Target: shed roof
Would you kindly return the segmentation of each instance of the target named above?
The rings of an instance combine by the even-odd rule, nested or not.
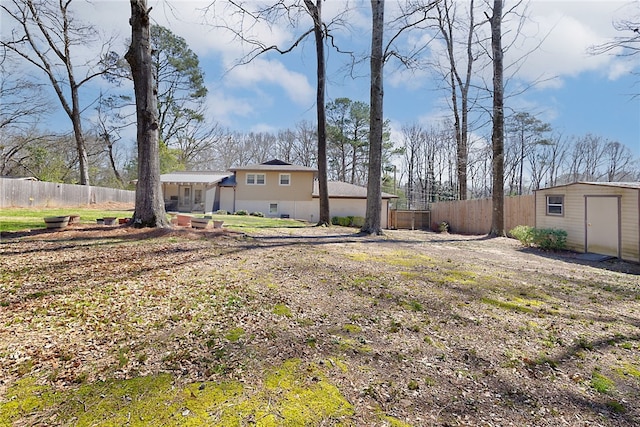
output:
[[[277,159],[274,159],[263,163],[233,167],[228,170],[233,171],[272,171],[295,172],[317,172],[316,168],[298,165],[294,165]]]
[[[330,198],[355,198],[366,199],[367,195],[367,188],[349,183],[336,181],[328,181],[328,193]],[[312,195],[315,198],[319,197],[319,190],[318,181],[315,179]],[[382,192],[382,198],[385,199],[397,198],[398,196],[388,193]]]
[[[217,183],[231,175],[229,172],[215,171],[182,171],[180,172],[174,172],[166,174],[162,174],[160,177],[161,183],[188,184],[207,184],[212,185]]]
[[[580,184],[585,185],[589,185],[598,186],[623,188],[640,189],[640,182],[585,182],[579,181],[581,182],[576,182],[560,185],[549,187],[539,189],[534,191],[547,190],[557,188],[566,187]]]

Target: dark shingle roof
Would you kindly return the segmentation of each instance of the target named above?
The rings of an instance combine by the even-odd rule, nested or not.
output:
[[[293,165],[277,159],[275,159],[259,164],[254,164],[250,165],[233,167],[228,170],[233,171],[272,171],[295,172],[317,172],[316,168],[309,167],[297,165]]]

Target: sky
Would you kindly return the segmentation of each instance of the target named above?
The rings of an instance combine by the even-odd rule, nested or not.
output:
[[[615,20],[640,15],[639,1],[533,0],[528,3],[528,18],[521,29],[521,35],[507,52],[505,61],[508,65],[516,58],[526,56],[525,62],[519,62],[517,76],[507,80],[507,111],[526,111],[552,126],[553,130],[566,136],[583,136],[589,133],[625,144],[640,158],[640,97],[633,97],[633,93],[640,93],[640,77],[631,71],[640,72],[640,56],[589,55],[588,48],[621,35],[612,27]],[[214,14],[204,12],[211,1],[167,0],[148,0],[153,20],[184,39],[199,58],[209,92],[208,103],[210,119],[234,131],[274,131],[293,127],[302,120],[315,121],[315,46],[311,38],[287,55],[272,53],[258,57],[249,64],[234,66],[246,51],[227,31],[208,25]],[[436,125],[449,113],[446,92],[442,91],[442,77],[428,70],[409,70],[392,61],[385,65],[385,94],[384,115],[391,123],[393,139],[400,140],[402,127],[409,124]],[[113,35],[118,41],[115,46],[124,54],[131,31],[128,22],[130,7],[127,0],[107,0],[87,2],[74,0],[77,18],[95,25],[107,35]],[[327,101],[342,97],[369,103],[368,63],[364,60],[352,72],[348,72],[349,57],[328,48],[327,57],[328,80]],[[339,28],[335,36],[342,49],[365,54],[370,44],[370,2],[353,0],[348,3],[352,9],[346,20],[348,28]],[[290,44],[301,33],[291,27],[259,25],[251,30],[261,40],[280,45]],[[438,49],[437,41],[429,44],[425,32],[411,33],[395,45],[401,50],[417,45],[425,46],[425,60]],[[345,4],[344,0],[327,0],[322,11],[326,20],[335,17]],[[228,3],[218,0],[215,16],[233,18],[225,7]],[[509,21],[503,30],[507,43],[515,32],[515,22]],[[515,97],[513,92],[535,81],[539,82]],[[386,13],[389,18],[396,12],[392,2],[388,0]],[[489,130],[477,129],[478,135],[486,137]],[[8,28],[3,21],[3,32]]]

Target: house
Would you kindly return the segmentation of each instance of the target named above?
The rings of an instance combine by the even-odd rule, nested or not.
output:
[[[630,261],[640,262],[640,182],[623,183],[619,182],[596,183],[592,182],[578,182],[570,184],[535,190],[535,228],[555,228],[567,231],[567,248],[580,252],[607,255]]]
[[[162,186],[166,211],[195,212],[204,212],[212,208],[219,192],[218,183],[229,176],[229,172],[203,171],[185,171],[183,172],[175,172],[167,174],[162,174],[160,178]]]
[[[278,160],[272,160],[264,163],[231,168],[229,170],[235,175],[235,203],[232,207],[226,203],[221,203],[220,208],[231,212],[242,210],[250,212],[260,212],[269,217],[286,217],[302,219],[313,221],[314,214],[317,221],[317,210],[312,195],[314,179],[318,170],[310,167],[294,165]]]
[[[232,213],[242,210],[249,212],[260,212],[269,217],[295,218],[313,222],[319,219],[319,196],[316,168],[290,164],[279,160],[272,160],[264,163],[230,168],[228,172],[177,172],[161,175],[164,197],[167,210],[212,212],[223,210]],[[328,182],[330,212],[331,216],[366,216],[366,188],[342,182]],[[398,196],[382,193],[381,227],[387,228],[388,220],[389,200]]]

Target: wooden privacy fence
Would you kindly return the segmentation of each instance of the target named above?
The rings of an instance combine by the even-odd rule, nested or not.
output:
[[[99,187],[57,183],[0,178],[0,208],[17,207],[53,207],[78,206],[111,202],[135,204],[135,191]]]
[[[463,234],[486,234],[491,230],[493,204],[491,199],[479,199],[460,201],[438,202],[431,205],[431,217],[432,223],[439,223],[446,220],[450,225],[450,231]],[[535,195],[526,195],[525,196],[505,197],[504,202],[504,227],[507,232],[518,225],[535,226]]]
[[[430,227],[430,211],[412,210],[391,210],[389,218],[389,227],[396,229],[419,229],[428,230]]]

